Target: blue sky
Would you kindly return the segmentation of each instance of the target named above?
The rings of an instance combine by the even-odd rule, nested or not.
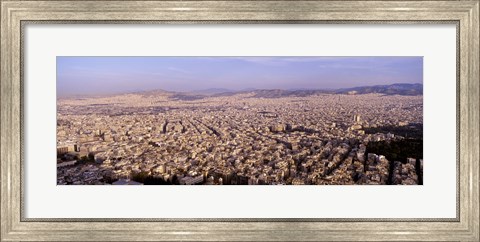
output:
[[[235,90],[240,90],[248,88],[269,89],[333,89],[360,86],[379,85],[398,83],[423,83],[423,57],[57,57],[57,96],[106,94],[157,89],[173,91],[184,91],[201,90],[213,88],[223,88]]]

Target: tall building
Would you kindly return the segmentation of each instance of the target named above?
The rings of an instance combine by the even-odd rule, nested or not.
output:
[[[354,122],[361,122],[361,116],[359,115],[354,115]]]

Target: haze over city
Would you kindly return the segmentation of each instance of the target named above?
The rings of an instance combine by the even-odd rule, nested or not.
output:
[[[383,85],[398,83],[422,83],[423,71],[423,57],[417,57],[64,57],[57,57],[57,96],[112,94],[159,89],[170,91],[185,92],[216,88],[236,91],[248,89],[283,89],[287,90],[310,89],[336,89],[360,86]]]
[[[57,185],[423,185],[423,57],[57,57]]]

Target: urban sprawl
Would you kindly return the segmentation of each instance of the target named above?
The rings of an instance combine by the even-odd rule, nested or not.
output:
[[[408,128],[423,124],[423,96],[411,96],[374,94],[318,94],[298,96],[263,97],[253,92],[233,93],[229,95],[193,96],[183,96],[161,91],[151,91],[98,97],[78,98],[59,98],[57,104],[57,185],[118,184],[241,185],[294,185],[403,184],[407,185],[422,184],[423,158],[412,154],[397,161],[384,152],[368,153],[370,144],[382,142],[387,143],[405,141],[409,138],[381,127]]]

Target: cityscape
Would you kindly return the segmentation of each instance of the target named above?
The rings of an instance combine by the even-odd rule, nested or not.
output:
[[[423,59],[418,57],[145,57],[57,57],[57,185],[423,185]]]

